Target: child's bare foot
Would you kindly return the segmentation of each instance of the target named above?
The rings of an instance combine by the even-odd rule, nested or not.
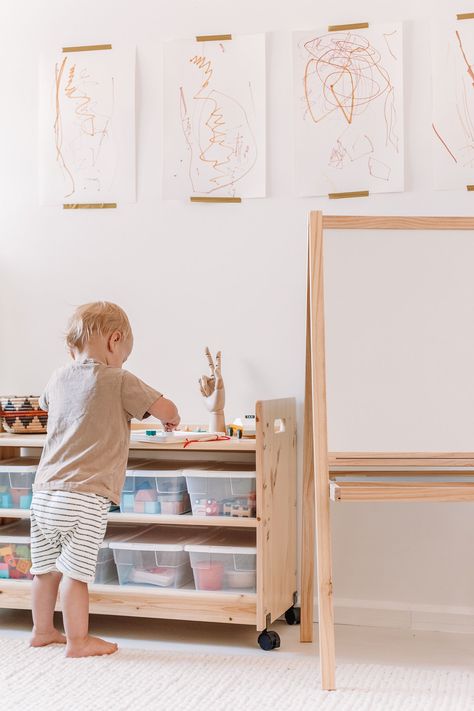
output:
[[[33,628],[32,636],[30,640],[30,647],[41,647],[46,646],[52,644],[66,644],[66,639],[65,635],[64,635],[54,628],[51,631],[43,633],[39,633]]]
[[[93,656],[108,655],[112,654],[118,650],[118,644],[108,642],[100,638],[92,636],[88,636],[85,638],[80,640],[68,641],[66,649],[66,657],[72,657],[72,658]]]

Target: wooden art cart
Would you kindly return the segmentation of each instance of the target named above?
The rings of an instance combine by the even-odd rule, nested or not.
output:
[[[296,576],[296,430],[294,398],[256,402],[257,426],[256,439],[232,439],[224,441],[196,442],[184,448],[182,443],[162,444],[132,441],[130,445],[131,454],[136,457],[168,458],[179,455],[179,459],[191,462],[211,459],[223,462],[254,462],[256,467],[256,518],[235,518],[219,516],[165,515],[130,513],[109,513],[110,522],[134,523],[138,526],[157,524],[171,524],[184,528],[191,525],[253,529],[256,542],[256,593],[243,593],[154,588],[144,586],[90,585],[90,613],[254,625],[259,633],[258,641],[263,650],[279,647],[279,635],[267,627],[285,613],[289,624],[298,621],[294,606],[297,587]],[[0,579],[0,608],[31,609],[31,581]],[[20,435],[0,434],[0,459],[17,458],[26,447],[31,454],[32,448],[39,454],[45,440],[45,435]],[[29,518],[29,509],[0,509],[0,527],[14,519]],[[61,609],[59,598],[57,608]]]
[[[324,215],[320,212],[312,212],[309,220],[305,410],[303,478],[301,616],[301,642],[311,642],[313,635],[313,606],[314,544],[316,531],[319,621],[319,641],[322,689],[335,689],[335,659],[330,502],[459,502],[474,501],[474,483],[472,479],[474,452],[328,452],[325,354],[323,233],[329,230],[474,230],[474,217],[342,216]]]

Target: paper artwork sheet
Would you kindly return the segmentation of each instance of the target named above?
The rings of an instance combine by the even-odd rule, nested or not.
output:
[[[466,186],[474,184],[474,20],[455,21],[448,20],[432,24],[432,61],[433,117],[432,129],[434,184],[437,189],[461,189],[466,190]]]
[[[184,198],[192,196],[215,197],[265,197],[265,34],[234,36],[232,40],[198,42],[194,39],[172,41],[166,44],[164,58],[164,151],[163,194],[165,198]]]
[[[112,45],[112,49],[81,51],[53,51],[44,53],[41,58],[39,85],[39,130],[40,200],[42,204],[122,202],[135,202],[135,48]]]
[[[324,195],[331,193],[367,190],[371,193],[402,191],[404,186],[403,76],[402,23],[370,24],[369,28],[329,32],[326,28],[313,31],[300,31],[293,34],[296,173],[296,190],[299,195]]]

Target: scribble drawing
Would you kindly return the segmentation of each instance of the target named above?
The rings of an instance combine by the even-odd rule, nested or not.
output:
[[[391,56],[392,56],[396,61],[397,57],[395,54],[392,49],[391,42],[390,38],[397,34],[398,30],[395,30],[389,33],[383,33],[384,40],[388,50]]]
[[[335,146],[333,146],[330,153],[329,162],[329,166],[335,168],[339,169],[343,169],[346,159],[348,156],[347,151],[342,142],[341,139],[337,139]]]
[[[197,89],[186,96],[186,91],[182,85],[179,89],[179,98],[181,126],[189,152],[188,157],[188,173],[193,192],[203,194],[208,194],[218,191],[236,195],[236,184],[246,176],[257,163],[257,144],[244,105],[232,96],[213,87],[213,66],[211,60],[203,56],[195,55],[189,58],[189,63],[199,71]],[[249,103],[253,101],[251,85],[249,81]]]
[[[368,162],[368,167],[370,175],[381,180],[389,181],[390,177],[391,170],[389,166],[383,162],[372,157],[369,157]]]
[[[471,86],[474,86],[474,72],[471,65],[468,60],[466,54],[464,50],[463,45],[459,31],[456,30],[456,35],[461,53],[465,63],[467,67],[467,72],[470,78],[471,82]]]
[[[359,135],[354,139],[346,144],[345,141],[345,131],[336,141],[330,152],[329,162],[329,166],[339,169],[343,169],[347,164],[355,162],[373,153],[374,149],[373,143],[368,135]]]
[[[456,31],[456,38],[462,61],[466,68],[467,78],[465,74],[460,83],[457,97],[456,108],[464,139],[463,143],[457,148],[457,156],[458,160],[463,167],[474,167],[474,128],[471,111],[473,100],[474,74],[471,63],[469,61],[459,31]]]
[[[364,134],[364,135],[357,137],[353,142],[349,149],[348,149],[351,160],[354,161],[364,157],[373,153],[374,151],[374,146],[372,141],[369,136]]]
[[[374,178],[386,181],[390,180],[391,168],[386,163],[374,157],[374,146],[369,136],[365,135],[359,136],[350,144],[345,144],[343,140],[344,134],[337,139],[336,143],[331,150],[328,165],[333,168],[342,169],[350,163],[354,163],[365,158],[367,159],[366,165],[369,174]]]
[[[452,118],[456,124],[457,130],[453,135],[453,125],[445,120],[441,129],[434,121],[432,125],[434,133],[440,144],[452,159],[454,163],[463,168],[474,168],[474,124],[472,116],[472,112],[474,97],[474,71],[465,48],[463,39],[459,30],[455,30],[450,40],[455,39],[453,46],[456,60],[453,66],[461,68],[460,74],[455,68],[455,75],[451,77],[455,93],[454,105],[456,114]],[[444,135],[445,131],[450,135],[450,140]]]
[[[294,32],[294,75],[296,172],[295,179],[298,192],[302,195],[321,195],[367,189],[371,192],[403,191],[404,178],[403,123],[403,64],[401,23],[372,24],[367,30],[351,30],[328,32],[324,30]]]
[[[381,97],[385,97],[383,114],[386,128],[386,144],[390,143],[398,152],[398,137],[394,129],[397,121],[393,87],[388,72],[383,68],[379,51],[371,45],[367,38],[353,33],[329,33],[310,40],[303,45],[310,57],[306,64],[304,75],[304,91],[308,113],[314,123],[319,123],[334,112],[339,112],[347,124],[353,124],[359,116],[365,112],[371,104]]]
[[[62,170],[65,180],[70,185],[66,188],[65,197],[69,197],[75,190],[75,183],[74,178],[65,161],[62,152],[62,145],[63,139],[60,100],[60,89],[62,82],[62,77],[67,57],[64,58],[60,66],[56,63],[55,70],[55,118],[54,125],[56,152],[56,159]]]
[[[64,197],[79,196],[85,191],[89,193],[100,193],[104,183],[110,182],[114,167],[114,162],[111,158],[110,132],[114,109],[115,97],[114,76],[109,76],[106,81],[92,75],[86,65],[80,66],[67,55],[55,67],[55,109],[54,130],[56,153],[56,161],[60,168],[64,179]]]

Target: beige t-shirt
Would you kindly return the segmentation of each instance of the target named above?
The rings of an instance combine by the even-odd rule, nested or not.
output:
[[[48,411],[47,438],[35,480],[34,491],[61,490],[100,494],[118,505],[124,480],[128,456],[130,436],[130,419],[135,418],[141,420],[148,416],[148,409],[162,395],[128,371],[119,368],[109,367],[92,359],[79,360],[56,371],[51,378],[40,400],[40,406]]]

